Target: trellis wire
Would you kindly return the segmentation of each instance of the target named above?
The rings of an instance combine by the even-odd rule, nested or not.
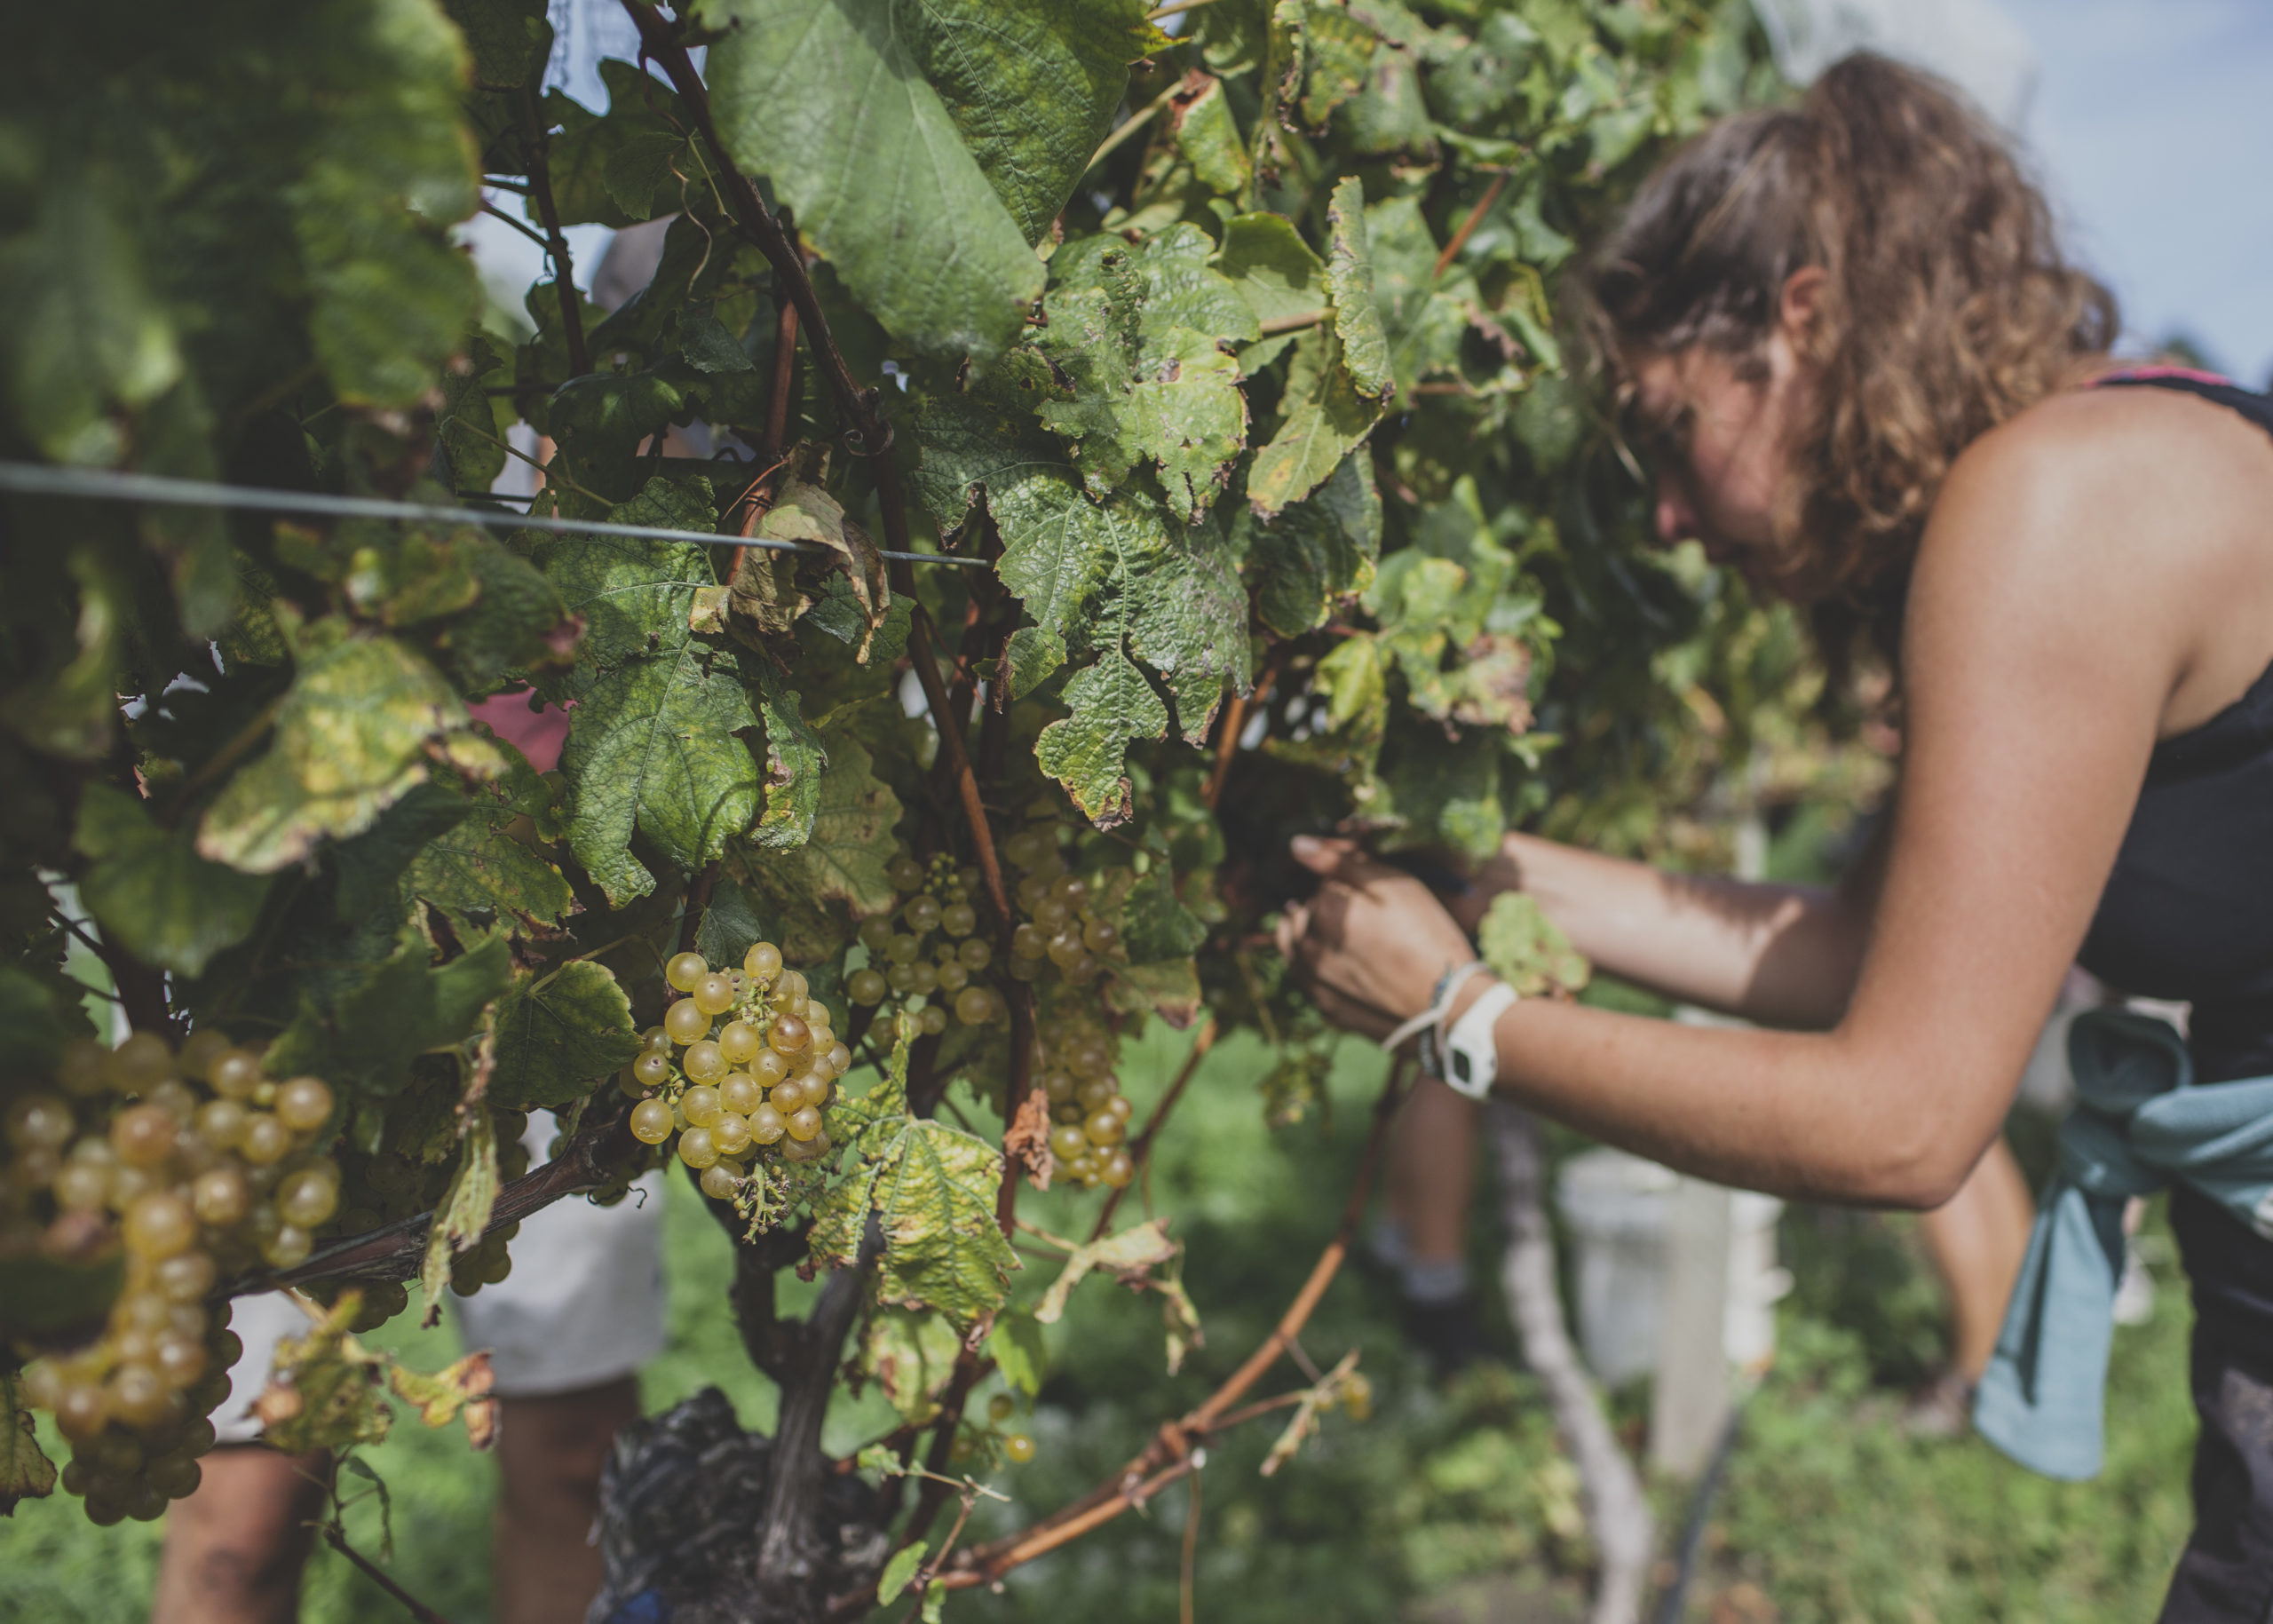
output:
[[[561,535],[596,535],[663,540],[720,548],[748,548],[841,557],[821,543],[721,535],[712,533],[362,497],[297,492],[126,471],[0,462],[0,490],[32,495],[449,525],[468,524],[499,529],[534,529]],[[880,551],[884,559],[986,568],[985,560],[941,553]]]

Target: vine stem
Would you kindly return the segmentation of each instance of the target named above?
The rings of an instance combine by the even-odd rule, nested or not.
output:
[[[561,226],[549,177],[549,135],[538,114],[535,95],[524,85],[519,95],[519,112],[529,162],[529,195],[535,203],[545,229],[548,252],[551,258],[571,376],[580,376],[591,370],[569,250]]]
[[[1340,1269],[1359,1222],[1391,1121],[1404,1096],[1412,1067],[1406,1062],[1392,1072],[1376,1105],[1373,1124],[1338,1228],[1273,1331],[1208,1400],[1182,1418],[1164,1424],[1147,1448],[1089,1493],[1021,1532],[965,1551],[954,1568],[936,1581],[952,1589],[994,1582],[1009,1572],[1144,1503],[1159,1491],[1196,1470],[1198,1442],[1276,1406],[1272,1403],[1233,1408],[1292,1345]],[[831,1604],[835,1617],[858,1610],[867,1592]]]
[[[1448,266],[1460,252],[1503,191],[1509,178],[1509,171],[1502,168],[1493,177],[1483,196],[1470,210],[1440,253],[1434,264],[1431,281],[1441,279]]]
[[[420,1601],[376,1564],[353,1548],[337,1527],[329,1525],[322,1529],[327,1544],[342,1555],[422,1624],[452,1624],[447,1618]]]

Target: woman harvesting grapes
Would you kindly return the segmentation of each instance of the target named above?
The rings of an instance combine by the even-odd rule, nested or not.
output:
[[[1281,939],[1336,1019],[1377,1034],[1428,1026],[1509,1097],[1705,1177],[1813,1199],[1930,1208],[1955,1190],[1997,1133],[2045,1011],[2074,960],[2126,991],[2193,1002],[2190,1037],[2134,1016],[2088,1018],[2075,1048],[2082,1103],[1976,1415],[1984,1433],[2028,1463],[2067,1476],[2093,1470],[2121,1200],[2166,1184],[2198,1307],[2193,1382],[2203,1424],[2193,1478],[2198,1520],[2165,1608],[2166,1620],[2261,1620],[2273,1596],[2273,1240],[2249,1221],[2273,1183],[2273,403],[2198,374],[2119,371],[2105,355],[2117,329],[2109,296],[2059,257],[2047,209],[1985,123],[1925,76],[1863,56],[1833,67],[1799,108],[1744,114],[1717,124],[1652,178],[1587,275],[1590,321],[1654,484],[1654,525],[1812,609],[1833,664],[1867,638],[1897,673],[1905,757],[1895,814],[1883,844],[1836,892],[1691,880],[1510,833],[1485,880],[1527,891],[1604,970],[1783,1031],[1701,1029],[1546,1002],[1516,1002],[1470,965],[1468,940],[1426,887],[1334,842],[1298,843],[1323,889],[1287,917]]]

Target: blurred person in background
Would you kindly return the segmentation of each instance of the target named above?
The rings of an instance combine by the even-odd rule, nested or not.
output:
[[[2188,1034],[2137,1012],[2087,1011],[2070,1043],[2079,1100],[1974,1414],[1981,1434],[2029,1466],[2067,1477],[2096,1471],[2126,1198],[2163,1186],[2195,1300],[2196,1518],[2161,1616],[2169,1624],[2261,1624],[2273,1614],[2273,400],[2198,372],[2118,366],[2112,298],[2063,256],[2045,203],[1988,120],[1930,76],[1865,54],[1832,67],[1799,105],[1724,118],[1659,169],[1581,274],[1582,294],[1628,440],[1652,473],[1656,528],[1810,609],[1833,671],[1868,645],[1897,677],[1903,759],[1889,834],[1833,890],[1677,875],[1511,832],[1485,881],[1526,891],[1599,968],[1675,999],[1740,1016],[1762,1030],[1686,1026],[1545,1000],[1520,1000],[1475,968],[1466,934],[1424,884],[1337,840],[1295,843],[1321,889],[1286,915],[1280,942],[1330,1017],[1380,1037],[1420,1017],[1490,1087],[1604,1141],[1703,1177],[1805,1200],[1932,1210],[1961,1195],[1998,1131],[2071,962],[2126,993],[2191,1002]]]

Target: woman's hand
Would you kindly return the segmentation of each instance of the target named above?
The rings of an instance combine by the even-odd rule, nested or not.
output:
[[[1278,931],[1279,946],[1324,1013],[1337,1024],[1379,1038],[1430,1006],[1437,982],[1446,970],[1475,958],[1468,939],[1431,891],[1419,880],[1365,856],[1351,841],[1296,836],[1291,846],[1298,861],[1325,877],[1319,891],[1309,903],[1289,906]]]

